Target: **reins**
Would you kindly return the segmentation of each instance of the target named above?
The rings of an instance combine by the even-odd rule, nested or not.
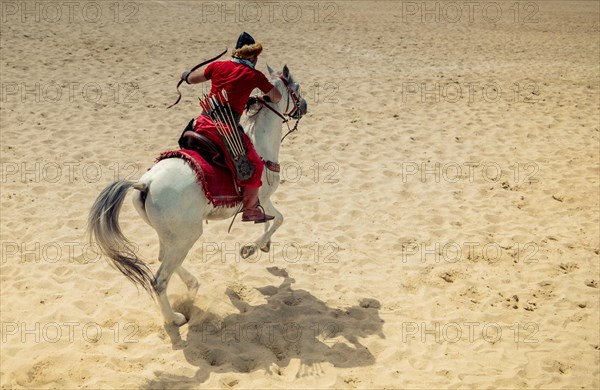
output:
[[[283,82],[285,86],[289,96],[288,100],[284,114],[282,114],[275,109],[271,106],[261,97],[256,97],[257,103],[258,101],[261,105],[258,111],[251,116],[252,117],[258,114],[262,109],[264,107],[268,109],[276,115],[282,120],[282,123],[285,123],[289,131],[282,137],[280,142],[282,143],[287,136],[293,132],[297,131],[299,122],[301,118],[296,119],[294,126],[291,129],[289,123],[291,117],[293,113],[300,109],[300,101],[294,92],[289,87],[289,81],[284,78],[283,76],[279,75],[278,78]],[[293,100],[294,106],[291,112],[288,112],[290,100]],[[288,116],[289,118],[284,117]]]
[[[283,136],[280,142],[281,144],[283,141],[288,135],[297,130],[300,119],[297,119],[293,128],[291,130],[287,119],[285,122],[288,128],[288,132]]]

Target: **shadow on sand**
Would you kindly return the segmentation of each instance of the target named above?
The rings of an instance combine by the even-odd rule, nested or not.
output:
[[[176,375],[167,371],[155,371],[156,377],[146,384],[146,388],[192,389],[207,380],[211,372],[226,373],[246,373],[261,369],[272,375],[282,375],[281,370],[289,366],[292,359],[300,360],[300,368],[294,367],[296,377],[324,374],[319,363],[328,362],[337,367],[354,367],[372,365],[376,358],[359,342],[359,338],[374,335],[385,338],[382,332],[383,321],[379,315],[379,302],[373,299],[362,299],[358,305],[343,309],[331,308],[306,290],[292,290],[293,279],[282,268],[270,267],[268,272],[285,280],[278,286],[268,286],[256,289],[268,299],[265,304],[252,306],[242,300],[238,294],[228,289],[227,294],[240,313],[229,315],[222,319],[197,307],[193,302],[189,301],[179,308],[189,318],[187,339],[183,340],[177,327],[168,325],[166,329],[174,348],[182,350],[187,361],[198,369],[195,375],[191,377]]]

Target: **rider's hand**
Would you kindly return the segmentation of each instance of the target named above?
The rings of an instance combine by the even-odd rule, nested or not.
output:
[[[190,81],[189,83],[188,78],[191,73],[190,71],[184,71],[181,77],[182,81],[183,80],[188,84],[190,84]]]
[[[250,96],[246,103],[245,109],[247,110],[253,105],[257,102],[257,97],[255,96]]]
[[[250,96],[246,104],[246,109],[247,109],[251,106],[260,101],[262,102],[266,102],[270,103],[271,101],[270,97],[268,95],[264,95],[262,96]]]

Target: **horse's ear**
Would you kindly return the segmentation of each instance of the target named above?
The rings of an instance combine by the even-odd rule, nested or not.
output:
[[[284,64],[283,71],[283,76],[287,79],[289,76],[289,69],[286,64],[285,66]]]
[[[267,63],[267,68],[270,75],[273,75],[275,72]]]

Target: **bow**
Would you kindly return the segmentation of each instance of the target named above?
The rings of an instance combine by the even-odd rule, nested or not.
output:
[[[225,54],[228,50],[227,47],[223,52],[218,55],[195,66],[190,70],[190,74],[196,70],[201,67],[218,59]],[[176,88],[179,95],[179,96],[175,102],[171,105],[166,108],[168,109],[179,103],[182,97],[182,95],[179,89],[180,86],[184,80],[182,78],[177,84]]]

